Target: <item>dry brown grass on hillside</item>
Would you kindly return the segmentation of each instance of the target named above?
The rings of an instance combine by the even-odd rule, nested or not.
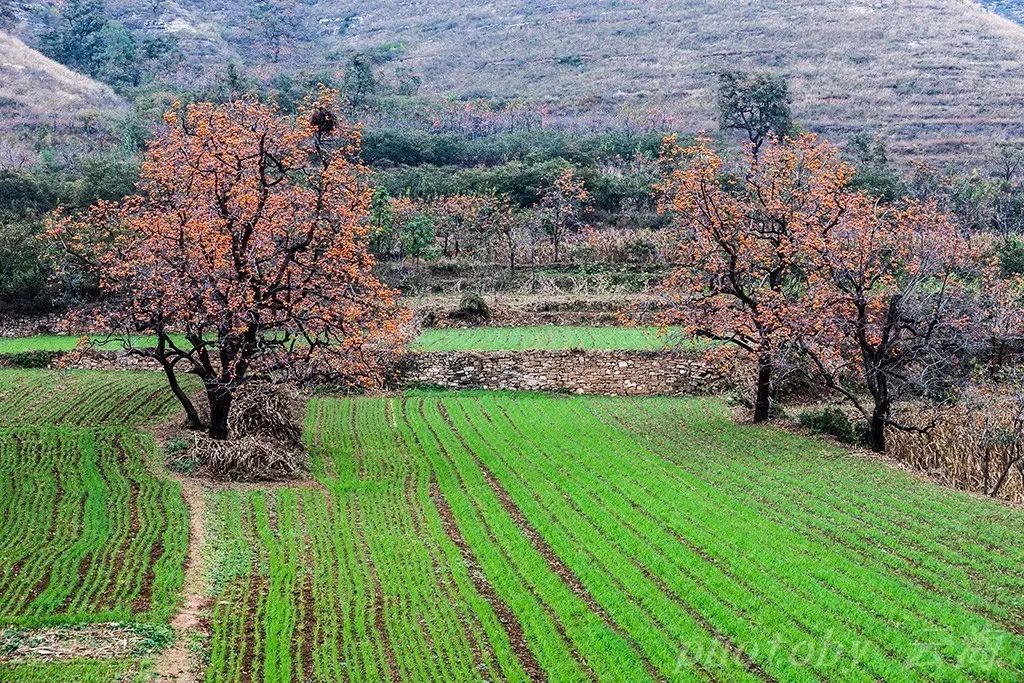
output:
[[[380,69],[418,73],[426,91],[463,96],[519,96],[550,101],[557,107],[613,112],[656,107],[676,116],[679,129],[714,129],[714,75],[724,69],[767,69],[790,76],[797,119],[811,129],[842,140],[855,131],[870,129],[890,137],[892,151],[903,158],[978,157],[984,146],[1001,139],[1024,140],[1020,118],[1024,107],[1024,28],[968,0],[495,0],[486,3],[462,0],[266,0],[295,16],[275,64],[253,16],[254,4],[222,0],[124,0],[106,5],[118,20],[146,35],[167,34],[178,40],[185,60],[166,66],[187,86],[206,82],[233,60],[262,76],[299,69],[344,69],[346,57],[356,50],[377,51],[387,43],[394,58]],[[28,12],[19,30],[36,38],[56,13]],[[985,0],[1016,8],[1020,0]]]
[[[54,131],[55,143],[65,136],[96,131],[97,120],[124,109],[126,105],[110,88],[73,71],[33,50],[16,37],[0,31],[0,166],[16,166],[29,160],[35,153],[31,141],[40,138],[40,126],[45,125]]]
[[[57,116],[72,116],[122,107],[123,103],[110,88],[73,71],[34,50],[12,35],[0,31],[0,109],[5,115],[19,117],[6,125],[29,123]]]
[[[421,71],[425,85],[434,91],[575,99],[591,97],[610,110],[625,105],[662,107],[679,116],[685,128],[713,128],[713,75],[723,69],[769,69],[789,75],[798,119],[809,127],[839,137],[870,126],[892,137],[894,150],[904,155],[959,156],[998,137],[1024,138],[1020,129],[1024,98],[1024,29],[967,0],[631,0],[563,0],[551,3],[534,0],[496,0],[490,3],[387,0],[371,3],[352,1],[331,4],[331,15],[357,14],[341,44],[352,47],[374,47],[386,41],[403,41],[408,53],[393,65]]]

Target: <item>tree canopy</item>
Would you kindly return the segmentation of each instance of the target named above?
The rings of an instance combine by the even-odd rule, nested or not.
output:
[[[48,230],[69,254],[97,269],[103,300],[95,312],[95,324],[116,333],[130,347],[132,333],[156,334],[159,342],[154,349],[130,349],[158,360],[194,426],[200,423],[199,413],[180,389],[175,375],[186,370],[202,378],[210,409],[209,435],[219,439],[227,438],[227,417],[234,391],[248,380],[328,380],[358,387],[380,384],[389,359],[403,340],[404,315],[396,305],[395,294],[372,275],[373,259],[368,248],[372,194],[365,169],[356,159],[360,135],[341,120],[334,91],[324,90],[290,118],[272,106],[248,98],[221,105],[205,103],[173,108],[165,117],[165,126],[149,146],[136,194],[118,202],[99,202],[83,215],[57,218]]]

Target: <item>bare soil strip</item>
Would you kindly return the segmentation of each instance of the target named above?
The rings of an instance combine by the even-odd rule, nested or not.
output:
[[[202,679],[198,661],[190,654],[189,642],[192,634],[198,634],[203,638],[208,637],[208,625],[204,618],[209,606],[205,588],[206,566],[203,551],[207,537],[205,521],[205,488],[198,480],[178,477],[189,514],[189,540],[185,571],[182,606],[171,622],[175,635],[175,642],[162,652],[155,663],[153,680],[160,683],[193,683]]]
[[[471,549],[459,530],[455,521],[453,512],[448,503],[444,498],[436,481],[432,480],[430,486],[430,495],[441,517],[443,529],[459,550],[462,557],[467,566],[468,573],[477,591],[489,604],[507,633],[513,651],[522,664],[524,669],[532,681],[546,681],[547,677],[526,641],[522,626],[515,614],[507,604],[498,596],[480,568]]]

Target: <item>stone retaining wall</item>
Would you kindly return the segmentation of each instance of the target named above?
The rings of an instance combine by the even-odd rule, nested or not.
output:
[[[424,385],[455,388],[561,391],[582,394],[615,395],[685,395],[719,392],[728,386],[729,378],[694,353],[663,351],[594,351],[567,350],[563,351],[501,352],[429,352],[409,354],[400,369],[400,382],[404,385]]]
[[[67,326],[61,316],[55,314],[38,316],[12,316],[0,313],[0,337],[20,337],[33,336],[39,334],[64,334],[68,333]]]
[[[411,353],[405,357],[398,368],[397,388],[415,386],[550,391],[603,395],[685,395],[721,392],[729,386],[729,377],[693,352],[653,351],[598,351],[564,350],[558,351],[483,352],[433,352]],[[92,350],[68,355],[60,353],[48,354],[43,366],[111,370],[159,370],[159,365],[152,359],[131,355],[123,351],[109,352]],[[11,366],[10,360],[0,356],[0,366]]]

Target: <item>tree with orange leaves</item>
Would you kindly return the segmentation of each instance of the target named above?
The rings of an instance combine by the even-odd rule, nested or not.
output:
[[[205,103],[173,107],[165,116],[165,127],[149,144],[136,195],[116,203],[97,203],[85,215],[55,218],[48,233],[70,252],[97,269],[103,298],[94,323],[112,331],[132,353],[151,357],[160,363],[193,428],[208,427],[211,438],[228,439],[228,419],[235,390],[246,382],[325,379],[355,387],[378,385],[392,356],[404,341],[405,314],[396,305],[396,294],[372,275],[373,260],[367,247],[372,190],[367,183],[367,170],[356,159],[361,138],[340,118],[336,93],[325,89],[305,102],[294,119],[252,98],[217,105]],[[199,412],[178,381],[182,372],[194,373],[202,380],[210,416],[208,425],[202,425]],[[156,334],[155,349],[133,348],[130,334]]]
[[[959,383],[967,379],[973,361],[987,351],[978,309],[979,262],[967,239],[959,235],[952,218],[931,203],[906,201],[883,208],[866,195],[848,192],[841,220],[819,233],[805,233],[800,247],[807,255],[806,291],[801,298],[800,346],[829,387],[846,397],[866,420],[868,446],[877,453],[886,450],[886,429],[925,431],[929,427],[902,422],[894,416],[894,404],[905,398],[924,398],[936,401],[955,400]]]
[[[706,138],[683,148],[672,138],[667,139],[661,157],[664,174],[657,188],[660,211],[670,215],[678,234],[677,266],[661,286],[662,306],[657,318],[660,324],[681,326],[687,334],[730,344],[746,352],[755,366],[754,422],[767,421],[774,393],[786,356],[794,350],[806,253],[801,248],[806,233],[817,233],[838,222],[844,210],[844,190],[854,170],[840,161],[836,149],[808,134],[792,140],[771,140],[756,155],[748,149],[744,167],[730,170]]]
[[[559,261],[561,244],[566,234],[582,229],[584,222],[584,215],[588,210],[591,198],[581,178],[577,176],[573,168],[569,166],[559,173],[550,187],[545,190],[539,203],[538,212],[544,227],[551,239],[555,263]]]

